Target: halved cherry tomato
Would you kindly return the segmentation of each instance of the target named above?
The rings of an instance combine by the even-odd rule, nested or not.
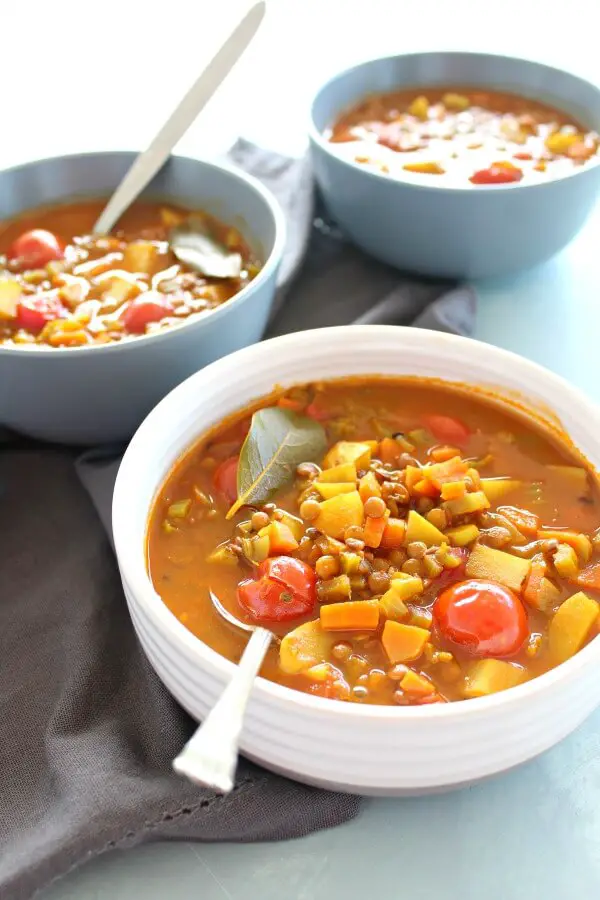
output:
[[[265,560],[258,568],[259,579],[242,581],[238,587],[238,599],[241,605],[255,620],[263,622],[281,622],[307,615],[313,610],[316,603],[316,576],[312,568],[305,563],[292,557],[279,556]]]
[[[517,167],[505,164],[494,164],[488,168],[476,171],[469,179],[473,184],[480,185],[493,185],[519,182],[523,177],[523,171]]]
[[[213,481],[216,491],[220,493],[223,497],[231,503],[235,502],[238,496],[237,483],[238,456],[233,456],[221,463],[214,472]]]
[[[22,270],[39,268],[43,268],[48,262],[64,258],[64,252],[57,237],[49,231],[41,229],[34,229],[19,236],[8,248],[7,257]]]
[[[434,621],[443,637],[459,646],[464,650],[477,657],[505,657],[514,655],[523,644],[529,633],[525,608],[519,598],[509,589],[495,582],[475,579],[457,583],[449,587],[438,596],[433,606]]]
[[[48,322],[68,316],[68,312],[54,293],[41,293],[29,296],[19,302],[17,307],[16,326],[35,334],[41,331]]]
[[[427,429],[432,433],[435,438],[441,442],[462,446],[467,442],[470,436],[470,430],[462,421],[456,418],[443,415],[432,414],[423,416],[423,421]]]
[[[133,300],[120,318],[128,332],[138,334],[143,333],[149,323],[159,321],[173,313],[173,306],[167,297],[156,292],[149,292],[141,295],[139,299]]]

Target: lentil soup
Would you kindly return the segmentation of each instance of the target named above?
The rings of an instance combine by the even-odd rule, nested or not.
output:
[[[194,212],[169,204],[138,201],[126,212],[110,235],[93,235],[92,229],[107,201],[100,198],[37,209],[0,224],[0,345],[26,347],[30,346],[63,347],[102,345],[152,333],[196,319],[235,296],[257,273],[260,267],[239,231],[202,212]],[[207,254],[234,262],[229,277],[213,277],[177,258],[171,238],[175,228],[193,227],[200,230],[204,262]]]
[[[210,601],[209,588],[237,618],[271,628],[282,640],[270,650],[261,672],[267,678],[294,689],[349,702],[416,706],[479,697],[518,685],[565,661],[598,634],[600,619],[600,494],[596,476],[571,446],[530,418],[472,392],[424,380],[369,377],[310,385],[274,394],[211,430],[175,467],[158,494],[148,525],[148,567],[155,588],[172,613],[193,633],[226,658],[237,662],[248,639],[219,618]]]
[[[407,174],[427,176],[427,183],[458,186],[506,184],[524,181],[529,183],[542,182],[548,178],[568,174],[598,155],[599,135],[587,129],[566,113],[538,102],[511,94],[494,91],[447,87],[438,89],[405,90],[366,98],[339,118],[325,135],[344,158],[392,176],[403,177]]]

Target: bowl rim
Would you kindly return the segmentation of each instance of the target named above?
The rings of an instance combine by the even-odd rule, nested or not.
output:
[[[122,524],[121,509],[126,510],[128,505],[124,501],[130,481],[128,472],[137,468],[137,457],[146,457],[154,432],[154,422],[169,406],[176,410],[193,384],[195,394],[202,395],[199,387],[206,374],[222,369],[223,378],[231,378],[257,355],[261,355],[275,345],[285,350],[286,345],[303,345],[310,348],[311,337],[318,334],[325,338],[345,335],[350,327],[355,332],[384,337],[393,333],[401,339],[414,340],[415,329],[407,326],[372,325],[354,325],[316,329],[284,335],[246,347],[216,361],[188,378],[166,396],[148,415],[130,442],[119,468],[113,494],[112,517],[114,544],[123,583],[132,594],[140,608],[172,642],[188,652],[195,667],[212,668],[227,681],[232,677],[236,664],[222,656],[185,627],[160,598],[152,583],[146,564],[145,544],[130,555],[118,552],[130,535],[127,524]],[[320,697],[292,689],[258,676],[253,689],[256,702],[283,704],[320,716],[342,716],[360,721],[392,722],[460,719],[484,714],[488,711],[525,702],[534,702],[536,697],[559,683],[571,683],[587,665],[600,663],[600,634],[570,659],[547,672],[509,690],[460,702],[413,707],[400,707],[354,704]],[[587,395],[560,376],[540,365],[504,348],[485,344],[486,351],[503,361],[508,371],[517,364],[522,369],[525,383],[541,378],[568,402],[578,407],[590,421],[596,420],[600,429],[600,409]],[[447,333],[418,329],[422,341],[461,347],[463,354],[469,354],[474,345],[481,346],[482,341]],[[164,481],[164,477],[154,486],[153,499]],[[206,427],[198,431],[195,439],[181,455],[206,431]]]
[[[168,165],[171,160],[190,162],[210,170],[223,171],[244,183],[257,194],[271,214],[274,226],[274,239],[272,248],[262,267],[254,279],[223,304],[208,311],[196,321],[189,323],[183,322],[175,327],[147,335],[141,335],[130,340],[104,344],[91,344],[80,347],[50,347],[34,344],[20,347],[0,344],[0,355],[26,355],[48,359],[55,357],[64,360],[71,357],[76,358],[90,353],[101,354],[124,352],[140,345],[145,346],[149,340],[153,344],[170,339],[184,330],[201,328],[206,322],[212,322],[251,296],[259,286],[269,279],[283,258],[287,234],[284,213],[275,197],[259,180],[228,162],[206,160],[179,154],[171,154],[164,165]],[[0,178],[5,175],[62,160],[68,162],[77,159],[126,156],[133,161],[138,155],[138,151],[124,150],[108,150],[104,151],[92,151],[46,157],[0,170]]]
[[[429,183],[421,183],[418,174],[411,173],[398,177],[366,168],[361,164],[337,154],[331,149],[332,145],[317,128],[314,115],[315,106],[322,96],[337,83],[352,73],[365,69],[375,64],[383,64],[404,58],[429,57],[433,56],[478,58],[482,60],[489,59],[500,59],[510,63],[526,64],[554,73],[559,77],[566,76],[575,80],[598,93],[600,106],[600,85],[586,79],[572,71],[547,64],[533,59],[505,54],[479,51],[440,50],[415,51],[368,58],[335,73],[322,83],[312,97],[310,104],[308,127],[308,134],[311,144],[348,169],[374,179],[415,189],[473,196],[496,192],[533,190],[580,176],[595,170],[600,164],[600,153],[587,164],[571,171],[553,176],[542,182],[516,182],[507,184],[467,186]],[[364,95],[356,95],[354,103],[358,102]]]

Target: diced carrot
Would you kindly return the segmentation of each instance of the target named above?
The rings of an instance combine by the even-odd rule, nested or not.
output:
[[[377,478],[374,472],[369,471],[359,480],[359,494],[364,504],[370,497],[381,497],[381,489]]]
[[[460,451],[455,447],[447,445],[441,445],[431,449],[429,456],[436,462],[444,462],[460,455]]]
[[[502,506],[498,508],[498,512],[505,516],[521,533],[527,536],[536,536],[540,526],[540,520],[538,516],[526,510],[510,506]]]
[[[388,518],[389,518],[389,511],[387,514],[380,517],[366,517],[365,524],[363,530],[363,539],[366,546],[374,549],[380,546]]]
[[[459,456],[455,456],[445,461],[432,464],[424,468],[423,473],[434,484],[440,489],[443,483],[454,482],[462,480],[469,470],[468,464]]]
[[[429,679],[424,676],[409,669],[400,682],[400,688],[405,692],[419,696],[425,696],[435,693],[435,687]]]
[[[424,478],[415,483],[412,491],[424,497],[434,498],[434,499],[439,497],[440,491],[430,480]]]
[[[281,397],[278,401],[277,405],[281,408],[287,409],[296,412],[302,411],[303,405],[300,401],[291,398],[285,397]]]
[[[532,557],[530,571],[525,584],[523,595],[526,601],[527,601],[536,608],[541,586],[542,580],[546,575],[547,569],[547,565],[543,554],[537,554]]]
[[[308,692],[331,699],[347,700],[350,695],[350,689],[348,684],[344,678],[342,672],[330,663],[325,662],[314,665],[302,673],[304,677],[310,679],[310,683],[307,689]]]
[[[417,659],[421,654],[426,643],[430,637],[430,631],[417,626],[407,625],[388,619],[384,626],[381,639],[383,647],[392,663],[407,662]]]
[[[274,521],[267,526],[268,530],[269,544],[269,555],[279,555],[291,552],[297,549],[299,545],[290,528],[282,522]]]
[[[441,496],[442,500],[449,500],[461,498],[466,494],[466,486],[464,481],[456,481],[454,482],[447,482],[441,485]]]
[[[362,601],[349,601],[323,605],[320,609],[320,621],[322,629],[326,631],[351,631],[374,630],[378,627],[380,611],[379,601],[375,600],[364,600]]]
[[[406,522],[401,519],[391,517],[388,518],[384,528],[382,538],[379,546],[386,549],[400,549],[403,545],[406,532]]]
[[[600,562],[595,562],[579,572],[578,576],[575,580],[578,585],[584,588],[589,588],[595,590],[600,591]]]
[[[382,463],[386,464],[395,465],[399,462],[399,458],[402,452],[402,451],[398,443],[392,438],[385,437],[379,443],[377,454]]]

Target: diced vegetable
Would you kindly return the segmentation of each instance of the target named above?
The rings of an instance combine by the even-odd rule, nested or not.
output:
[[[505,517],[522,535],[531,536],[536,536],[540,526],[539,517],[529,511],[510,506],[502,506],[498,508],[498,513]]]
[[[330,633],[324,632],[318,619],[303,624],[291,631],[282,639],[279,654],[279,666],[285,674],[297,674],[327,659],[331,652],[331,648],[338,638]]]
[[[323,464],[324,469],[345,464],[354,464],[357,469],[364,469],[368,468],[371,460],[372,450],[372,446],[366,442],[360,442],[340,441],[331,448],[325,457]]]
[[[341,700],[348,700],[350,696],[350,687],[340,670],[328,662],[323,662],[311,667],[304,672],[302,674],[311,681],[308,691],[313,694],[330,699]]]
[[[414,510],[410,510],[408,514],[405,541],[406,545],[413,542],[422,542],[428,546],[433,546],[443,543],[445,539],[444,534],[440,531],[430,522]]]
[[[588,492],[589,486],[588,476],[586,470],[580,467],[567,465],[547,465],[548,471],[560,476],[569,484],[572,490],[576,492],[578,496],[584,495]]]
[[[158,254],[158,249],[154,244],[148,241],[133,241],[127,245],[124,252],[123,259],[123,266],[127,271],[148,274],[152,273],[156,265]]]
[[[556,663],[564,662],[581,649],[600,613],[600,604],[583,592],[578,592],[564,601],[555,614],[550,624],[548,636],[550,654]]]
[[[234,567],[238,567],[238,556],[233,552],[228,544],[221,544],[209,554],[206,561],[212,563],[216,563]]]
[[[503,551],[494,549],[482,544],[477,544],[472,551],[466,565],[466,573],[470,578],[489,579],[516,591],[520,590],[531,568],[531,561],[527,559],[521,559]]]
[[[546,614],[552,613],[560,601],[561,595],[560,591],[547,576],[547,565],[544,555],[540,553],[535,555],[532,559],[530,572],[525,584],[523,595],[528,604]]]
[[[299,518],[286,511],[280,510],[280,522],[288,527],[296,541],[300,541],[304,533],[304,522]]]
[[[329,603],[342,601],[350,598],[352,589],[349,575],[345,573],[326,581],[321,581],[319,588],[319,597],[321,601]]]
[[[377,454],[382,463],[394,466],[398,464],[400,456],[403,451],[399,443],[391,437],[385,437],[380,442],[378,447]]]
[[[480,483],[481,489],[492,504],[496,503],[507,494],[516,490],[522,485],[522,482],[514,479],[504,478],[482,478]]]
[[[453,500],[445,501],[444,507],[452,516],[456,516],[475,513],[486,509],[490,507],[490,503],[483,491],[475,491]]]
[[[466,524],[464,525],[449,529],[446,532],[446,536],[450,541],[450,543],[454,546],[462,547],[467,546],[477,540],[479,533],[478,527],[472,524]]]
[[[422,654],[424,647],[430,636],[429,630],[415,626],[403,624],[389,619],[384,624],[381,641],[385,651],[392,664],[408,662],[418,659]]]
[[[185,499],[174,502],[170,505],[167,511],[167,515],[171,518],[178,519],[186,518],[190,511],[192,503],[191,499]]]
[[[355,483],[357,479],[357,472],[355,463],[345,463],[323,470],[317,477],[316,483]],[[374,473],[367,473],[372,475],[375,479]]]
[[[360,480],[359,485],[359,493],[363,503],[371,497],[381,497],[381,489],[375,473],[369,470]]]
[[[459,456],[455,456],[450,459],[423,467],[421,471],[423,475],[431,481],[439,488],[448,483],[461,482],[468,471],[469,467],[467,463]]]
[[[22,295],[22,289],[20,284],[16,280],[10,279],[0,279],[0,321],[4,319],[12,319],[16,318],[19,301]]]
[[[579,586],[593,589],[600,592],[600,562],[596,562],[579,572],[576,581]]]
[[[330,536],[337,539],[343,539],[345,530],[351,526],[359,526],[363,524],[364,514],[363,503],[357,490],[350,493],[342,494],[321,502],[319,514],[313,523],[317,529]]]
[[[457,481],[455,482],[450,482],[444,483],[441,487],[441,498],[443,501],[448,500],[452,500],[460,498],[464,496],[466,492],[466,483],[463,481]]]
[[[402,572],[397,572],[391,576],[390,586],[389,590],[403,601],[411,600],[423,592],[424,586],[422,579],[418,576]]]
[[[299,544],[292,531],[288,526],[281,521],[274,520],[259,532],[260,536],[268,536],[270,546],[269,555],[273,556],[293,552],[298,548]]]
[[[539,539],[554,539],[571,546],[575,551],[581,563],[585,565],[589,562],[592,552],[592,546],[591,542],[587,536],[583,534],[568,530],[558,530],[542,528],[537,534]]]
[[[526,673],[523,668],[515,664],[495,659],[484,659],[473,663],[465,679],[464,692],[465,697],[470,698],[485,696],[514,687],[526,680]]]
[[[577,133],[570,133],[559,131],[555,131],[546,138],[545,143],[546,148],[553,154],[562,155],[566,154],[571,146],[581,141],[583,136]]]
[[[572,580],[576,578],[579,571],[579,564],[576,552],[569,544],[564,543],[559,545],[553,556],[553,562],[557,572],[561,577]]]
[[[443,175],[446,171],[440,163],[433,161],[423,161],[421,162],[408,163],[403,165],[403,169],[407,171],[419,174],[426,174]]]
[[[241,542],[244,556],[250,562],[255,563],[259,563],[263,561],[269,556],[270,549],[270,543],[268,535],[256,535],[251,538],[243,538]]]
[[[391,586],[379,600],[380,605],[387,619],[400,620],[405,619],[408,615],[408,608],[397,592]]]
[[[358,573],[362,558],[358,553],[347,551],[342,551],[339,555],[339,559],[342,572],[348,575],[354,575]]]
[[[320,620],[322,628],[326,631],[336,630],[341,631],[366,631],[375,630],[379,623],[380,606],[377,600],[343,602],[320,606]]]
[[[426,96],[420,95],[411,102],[408,108],[408,113],[422,120],[426,120],[428,118],[429,102]]]
[[[454,111],[463,111],[468,109],[470,105],[469,97],[461,94],[449,92],[442,97],[442,102],[447,109]]]
[[[386,515],[379,517],[366,517],[363,533],[363,539],[366,546],[374,549],[379,547],[381,543],[389,516],[389,511]]]
[[[423,675],[410,670],[408,670],[400,682],[400,688],[407,693],[423,696],[435,693],[435,687],[430,680]]]
[[[356,483],[344,482],[337,483],[331,482],[320,483],[319,481],[314,481],[314,487],[319,493],[322,498],[326,500],[339,495],[356,491]]]

